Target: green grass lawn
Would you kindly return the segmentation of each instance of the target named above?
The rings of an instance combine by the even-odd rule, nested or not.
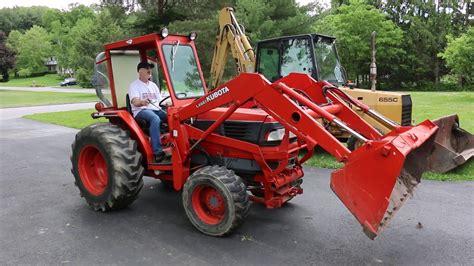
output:
[[[90,102],[94,102],[98,100],[96,94],[84,93],[41,92],[23,91],[16,91],[2,90],[0,87],[0,108],[18,107],[29,106],[47,105],[56,104],[73,103]]]
[[[79,129],[81,129],[91,124],[101,122],[107,122],[107,119],[103,118],[97,119],[92,119],[91,115],[96,109],[84,109],[82,110],[78,110],[58,112],[37,114],[29,115],[25,116],[25,118],[44,122],[64,126]]]
[[[49,74],[42,76],[38,77],[18,78],[13,78],[8,81],[9,82],[3,83],[5,82],[0,82],[0,87],[5,86],[10,87],[29,87],[34,85],[32,84],[36,84],[36,87],[54,87],[52,86],[59,87],[59,83],[64,80],[59,75],[55,74]]]
[[[471,132],[474,132],[474,92],[461,92],[443,93],[433,92],[412,92],[413,106],[413,119],[418,123],[426,119],[430,119],[457,112],[460,117],[460,123],[462,127]],[[98,121],[91,118],[89,114],[93,112],[93,109],[87,110],[72,111],[33,115],[27,116],[27,118],[74,128],[81,128]],[[434,180],[474,180],[474,160],[471,159],[468,163],[446,174],[425,173],[422,178]],[[342,167],[344,165],[336,161],[331,155],[318,148],[315,155],[305,164],[309,166],[334,169]]]
[[[415,123],[419,123],[426,119],[434,119],[451,114],[456,113],[458,114],[460,121],[460,126],[470,132],[474,134],[474,92],[410,92],[413,104],[413,117]]]

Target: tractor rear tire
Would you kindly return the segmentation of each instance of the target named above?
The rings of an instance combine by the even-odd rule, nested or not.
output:
[[[182,196],[184,208],[187,215],[192,224],[200,231],[205,234],[213,236],[223,236],[232,233],[236,228],[242,224],[249,211],[250,203],[248,195],[246,191],[246,187],[241,178],[232,171],[224,167],[215,165],[204,167],[193,173],[188,179],[184,186]]]
[[[129,132],[122,129],[115,125],[108,123],[98,123],[86,127],[76,134],[75,140],[72,146],[72,155],[71,157],[72,167],[71,171],[75,178],[75,183],[79,190],[81,195],[93,210],[98,211],[110,211],[124,208],[133,202],[137,197],[143,186],[143,179],[144,169],[142,165],[142,155],[137,149],[137,144],[135,140],[131,139]]]

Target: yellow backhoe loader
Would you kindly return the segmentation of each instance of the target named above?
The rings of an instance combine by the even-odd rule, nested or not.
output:
[[[231,7],[226,7],[219,12],[219,31],[217,35],[211,68],[210,89],[215,88],[221,84],[229,52],[235,61],[237,73],[247,73],[258,72],[272,82],[276,81],[289,74],[294,72],[307,74],[317,80],[325,80],[333,84],[343,91],[389,119],[385,124],[374,119],[355,104],[347,102],[360,116],[383,134],[387,133],[396,125],[408,126],[412,124],[412,103],[410,94],[361,89],[349,87],[344,69],[339,60],[334,37],[318,34],[308,34],[288,36],[259,41],[255,52],[245,34],[244,28],[239,24]],[[436,135],[434,148],[429,159],[430,171],[444,173],[468,161],[474,154],[474,136],[468,132],[460,128],[458,116],[454,114],[434,121],[441,128]],[[349,149],[354,150],[360,145],[355,137],[351,136],[347,131],[332,123],[323,120],[319,121],[326,126],[334,136],[343,141],[347,140]],[[308,89],[300,91],[305,97],[315,100],[312,90]]]

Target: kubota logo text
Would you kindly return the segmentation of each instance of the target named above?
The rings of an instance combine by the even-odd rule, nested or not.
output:
[[[207,97],[196,105],[196,108],[198,108],[211,101],[223,95],[224,94],[229,92],[229,89],[226,87],[224,87],[220,89],[207,96]]]

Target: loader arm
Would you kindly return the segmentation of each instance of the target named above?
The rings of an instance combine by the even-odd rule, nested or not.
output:
[[[237,73],[253,73],[255,68],[255,56],[254,51],[241,27],[234,16],[233,9],[234,8],[226,7],[219,12],[219,31],[216,37],[216,43],[213,54],[213,58],[211,66],[211,83],[211,89],[216,88],[221,83],[225,68],[229,51],[231,52],[236,64]]]
[[[416,126],[397,127],[387,135],[379,138],[373,135],[374,129],[366,122],[360,119],[357,114],[349,112],[330,113],[324,108],[309,100],[297,92],[298,88],[292,88],[281,82],[271,83],[259,74],[244,73],[179,110],[173,117],[178,120],[177,124],[213,109],[224,105],[228,107],[226,112],[197,137],[197,142],[204,140],[240,106],[251,101],[264,110],[306,144],[309,149],[313,149],[317,144],[346,165],[331,174],[331,188],[362,225],[366,234],[373,240],[412,193],[426,167],[426,153],[430,151],[437,126],[428,120]],[[352,153],[322,126],[311,112],[350,131],[366,144]],[[347,125],[365,123],[365,127],[358,127],[359,133]],[[316,89],[322,91],[323,87],[307,75]],[[345,104],[332,103],[343,109],[351,109]],[[252,85],[252,90],[241,89]],[[183,156],[190,156],[190,150]],[[364,136],[371,136],[371,141]]]
[[[239,107],[250,101],[255,101],[259,107],[271,115],[288,129],[306,142],[308,149],[312,149],[316,146],[319,145],[333,155],[337,160],[342,161],[346,160],[350,151],[334,137],[326,131],[324,127],[316,121],[316,117],[323,117],[329,121],[337,121],[337,117],[320,107],[309,101],[299,94],[289,89],[284,94],[282,91],[282,83],[271,84],[264,77],[259,74],[242,73],[235,79],[225,84],[206,95],[196,100],[191,104],[183,108],[178,112],[180,120],[183,121],[207,112],[215,108],[225,105],[229,107],[229,111],[223,114],[223,116],[215,122],[203,133],[201,138],[203,139],[207,136]],[[313,106],[312,111],[317,114],[316,116],[298,106],[290,97],[295,98],[302,102],[306,100]],[[245,84],[252,84],[252,90],[243,90],[242,87],[249,86]]]

